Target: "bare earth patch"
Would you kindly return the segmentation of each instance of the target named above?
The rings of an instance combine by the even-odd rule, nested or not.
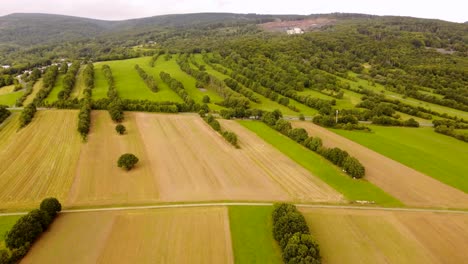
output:
[[[130,211],[82,213],[71,213],[61,214],[48,231],[34,245],[21,263],[183,263],[233,263],[233,256],[227,207],[211,207],[209,208],[191,208]]]
[[[304,127],[310,135],[322,138],[324,145],[328,147],[338,147],[345,150],[360,161],[366,167],[366,174],[365,178],[407,205],[416,206],[431,206],[453,208],[468,208],[468,195],[461,191],[438,181],[428,176],[380,154],[361,145],[314,124],[310,122],[293,122],[294,127]]]
[[[447,214],[424,212],[402,212],[354,210],[350,209],[304,209],[300,209],[305,215],[312,234],[319,243],[324,263],[414,263],[464,263],[468,256],[466,249],[468,245],[468,214]]]
[[[149,161],[154,171],[154,175],[159,185],[161,201],[170,201],[223,200],[227,199],[244,200],[286,200],[309,201],[341,201],[341,195],[303,170],[301,167],[288,160],[280,153],[269,146],[259,150],[258,146],[265,144],[260,139],[246,132],[239,135],[241,139],[241,149],[236,149],[228,143],[218,134],[209,127],[202,119],[195,115],[174,115],[131,113],[134,115],[148,154]],[[246,130],[237,125],[233,124],[237,132]]]

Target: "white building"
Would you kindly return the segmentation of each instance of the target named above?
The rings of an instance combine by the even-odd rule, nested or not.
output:
[[[12,67],[9,65],[2,65],[1,67],[4,69],[8,69]]]
[[[299,34],[303,34],[305,32],[300,28],[296,27],[291,29],[286,30],[286,33],[289,35]]]

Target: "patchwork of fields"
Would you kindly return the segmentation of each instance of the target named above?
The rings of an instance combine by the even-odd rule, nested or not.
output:
[[[339,147],[359,159],[366,169],[366,179],[375,184],[407,205],[418,206],[426,206],[451,207],[468,208],[468,194],[450,186],[446,185],[396,161],[386,157],[352,141],[327,130],[310,122],[293,122],[294,126],[305,128],[310,136],[317,136],[321,138],[325,146],[330,147]],[[427,157],[418,157],[423,160]],[[460,162],[458,166],[464,166]]]
[[[126,112],[123,124],[128,132],[119,136],[107,111],[95,110],[91,111],[91,130],[85,142],[77,132],[78,110],[38,110],[31,124],[19,130],[20,112],[14,112],[0,127],[0,212],[21,211],[37,207],[39,202],[46,197],[57,197],[66,209],[91,208],[172,204],[181,208],[145,209],[116,208],[105,211],[63,212],[33,246],[22,263],[282,263],[280,248],[272,236],[272,206],[262,204],[229,206],[218,204],[225,201],[250,202],[289,202],[299,204],[342,205],[328,209],[299,207],[321,249],[324,263],[462,263],[468,258],[468,213],[433,211],[429,208],[468,209],[468,182],[466,178],[468,150],[466,143],[434,132],[432,128],[372,127],[372,133],[322,128],[305,121],[292,121],[293,126],[305,128],[310,136],[320,137],[325,147],[339,147],[358,159],[366,169],[365,179],[352,179],[344,171],[321,156],[259,121],[245,120],[219,120],[222,129],[236,133],[240,148],[235,148],[195,113],[171,114]],[[119,97],[125,99],[183,103],[182,98],[162,81],[159,75],[163,70],[181,82],[190,98],[201,104],[205,95],[211,97],[210,108],[216,112],[225,108],[217,104],[224,100],[212,87],[198,88],[196,79],[182,71],[176,63],[177,54],[170,59],[160,56],[152,68],[149,57],[95,63],[93,99],[107,98],[108,84],[102,72],[102,65],[110,65]],[[251,103],[251,107],[269,111],[279,109],[286,115],[316,115],[318,111],[291,99],[290,104],[301,111],[296,112],[257,93],[260,103]],[[361,100],[359,94],[345,90],[343,99],[336,99],[336,109],[350,109]],[[134,169],[125,171],[117,167],[117,158],[124,153],[134,153],[140,160]],[[13,105],[25,91],[13,92],[13,86],[0,89],[0,104]],[[0,215],[0,249],[4,248],[5,233],[20,216]],[[157,82],[158,92],[152,92],[134,69],[136,63]],[[85,88],[82,65],[70,98],[82,99]],[[60,74],[45,103],[57,102],[65,74]],[[193,57],[197,63],[206,67],[205,71],[221,80],[229,78],[203,61],[201,53]],[[355,81],[341,79],[355,88],[361,86],[378,91],[384,90],[380,85],[373,87],[360,78]],[[390,208],[356,209],[345,206],[363,201]],[[335,98],[310,89],[306,89],[299,94],[330,100]],[[465,112],[430,104],[423,105],[447,113],[465,116]],[[31,103],[43,84],[40,78],[23,104]],[[209,206],[184,207],[184,203],[214,203]],[[420,101],[409,98],[398,98],[412,105],[422,105]],[[410,207],[424,207],[428,210],[415,210]],[[395,97],[394,93],[385,91],[386,96]]]

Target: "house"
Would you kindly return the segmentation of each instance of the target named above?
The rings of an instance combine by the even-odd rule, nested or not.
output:
[[[300,28],[296,27],[291,29],[286,30],[286,33],[289,35],[299,34],[303,34],[305,32]]]
[[[9,65],[2,65],[1,67],[4,69],[8,69],[12,67]]]

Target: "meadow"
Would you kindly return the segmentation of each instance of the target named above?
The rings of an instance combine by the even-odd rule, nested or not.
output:
[[[449,185],[468,193],[468,183],[465,176],[468,169],[468,164],[466,160],[468,156],[468,144],[450,137],[434,132],[432,128],[427,127],[417,128],[370,126],[373,132],[369,133],[354,131],[350,131],[333,129],[332,131],[356,142],[381,154],[419,171]]]
[[[280,249],[272,237],[272,223],[271,216],[273,209],[271,206],[257,206],[253,207],[247,206],[229,206],[229,217],[231,234],[234,253],[234,257],[235,263],[263,263],[278,264],[282,263],[282,259]]]
[[[56,79],[54,86],[47,97],[43,100],[48,103],[52,103],[59,100],[58,98],[58,94],[63,90],[63,80],[65,76],[65,74],[59,74]]]
[[[0,88],[0,105],[4,105],[11,106],[15,105],[16,102],[18,98],[19,98],[24,94],[24,90],[16,91],[15,93],[14,89],[14,85],[9,85],[11,86],[7,86]]]

